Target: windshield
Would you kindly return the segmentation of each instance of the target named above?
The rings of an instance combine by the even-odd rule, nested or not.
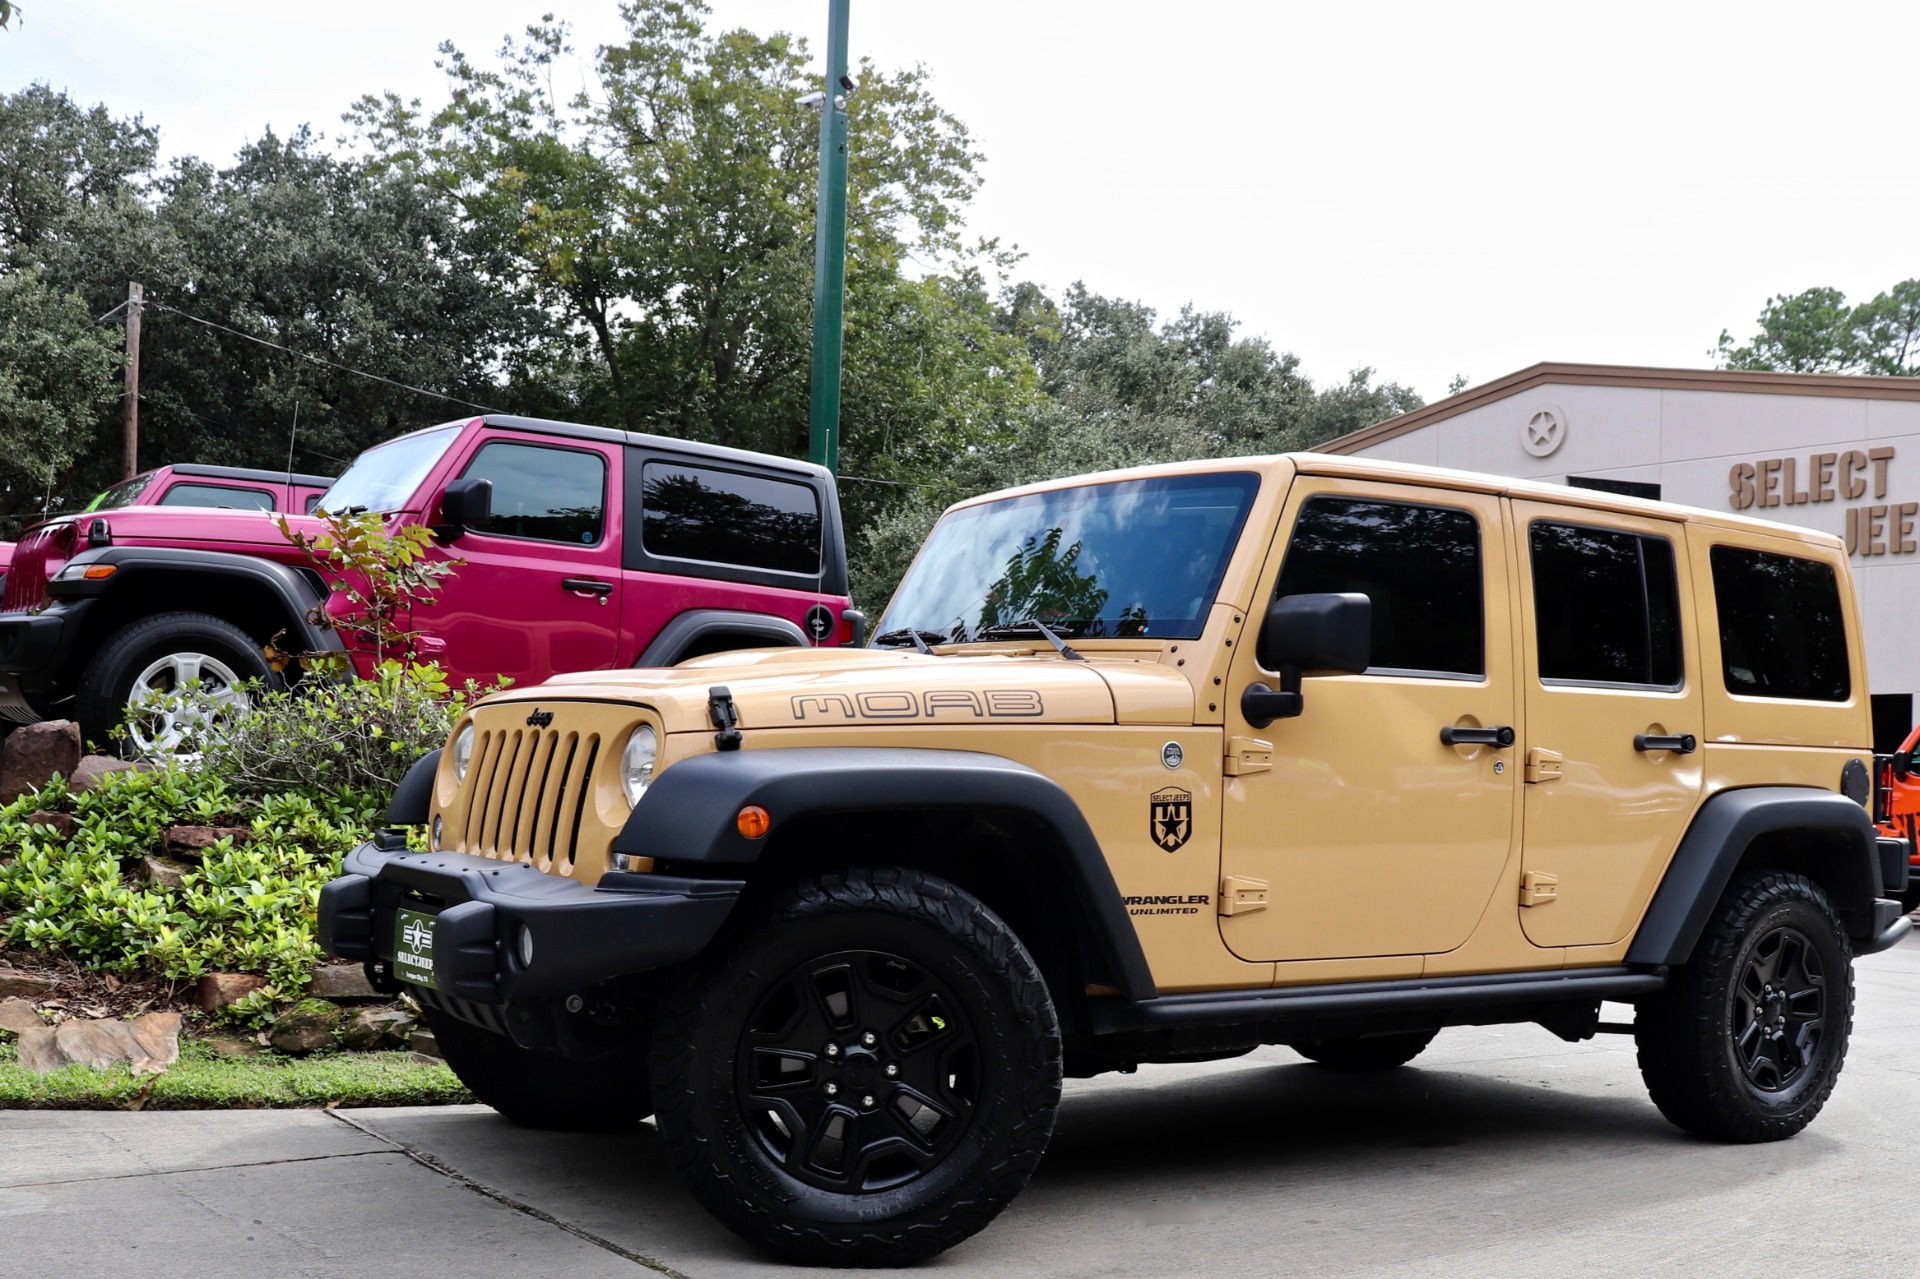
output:
[[[1064,634],[1081,637],[1199,637],[1260,480],[1256,474],[1236,472],[1124,481],[1062,489],[970,507],[949,514],[937,525],[876,630],[877,636],[905,628],[971,641],[989,628],[1037,619]]]
[[[85,513],[120,508],[135,504],[142,493],[156,477],[159,472],[150,472],[122,482],[99,494],[84,509]]]
[[[382,513],[402,509],[463,429],[460,423],[399,438],[361,453],[320,499],[316,508],[338,514],[357,508]]]

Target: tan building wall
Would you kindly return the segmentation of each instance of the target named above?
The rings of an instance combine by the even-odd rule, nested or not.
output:
[[[1542,364],[1323,445],[1321,450],[1563,483],[1572,477],[1657,484],[1663,500],[1818,529],[1847,538],[1860,601],[1874,694],[1910,694],[1920,691],[1920,379],[1857,377]]]

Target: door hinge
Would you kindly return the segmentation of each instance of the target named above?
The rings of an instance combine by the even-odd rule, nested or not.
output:
[[[1273,745],[1268,741],[1247,737],[1231,737],[1228,742],[1228,748],[1223,771],[1228,776],[1240,776],[1267,771],[1272,767]]]
[[[1269,881],[1247,877],[1229,876],[1222,879],[1217,914],[1224,916],[1247,914],[1266,909],[1268,905]]]
[[[1563,757],[1559,752],[1536,747],[1529,749],[1526,757],[1524,779],[1526,783],[1539,783],[1559,780],[1562,775]]]
[[[1533,871],[1523,872],[1520,890],[1519,904],[1524,908],[1550,903],[1557,900],[1557,876]]]

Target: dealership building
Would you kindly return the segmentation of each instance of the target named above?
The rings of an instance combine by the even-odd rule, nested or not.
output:
[[[1845,538],[1859,597],[1870,673],[1877,750],[1891,751],[1914,721],[1915,693],[1920,691],[1920,379],[1544,363],[1321,445],[1321,451],[1491,473],[1636,495],[1816,529]]]

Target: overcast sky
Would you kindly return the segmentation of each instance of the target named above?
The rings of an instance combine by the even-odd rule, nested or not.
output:
[[[1480,383],[1543,359],[1704,367],[1723,326],[1744,339],[1767,295],[1832,284],[1859,301],[1919,272],[1910,222],[1920,170],[1909,158],[1911,73],[1920,5],[1367,4],[1262,0],[852,0],[851,48],[889,67],[925,63],[940,101],[974,130],[988,163],[969,227],[1025,249],[1027,275],[1055,288],[1075,281],[1173,313],[1184,303],[1229,312],[1326,381],[1364,364],[1438,399],[1456,372]],[[436,44],[446,38],[479,55],[549,7],[573,23],[583,50],[618,31],[614,0],[340,0],[308,5],[242,0],[21,0],[14,30],[0,33],[0,91],[38,80],[160,126],[166,152],[225,159],[246,139],[306,122],[338,136],[340,112],[360,93],[385,89],[437,101]],[[827,0],[714,0],[715,25],[798,31],[823,46]]]

